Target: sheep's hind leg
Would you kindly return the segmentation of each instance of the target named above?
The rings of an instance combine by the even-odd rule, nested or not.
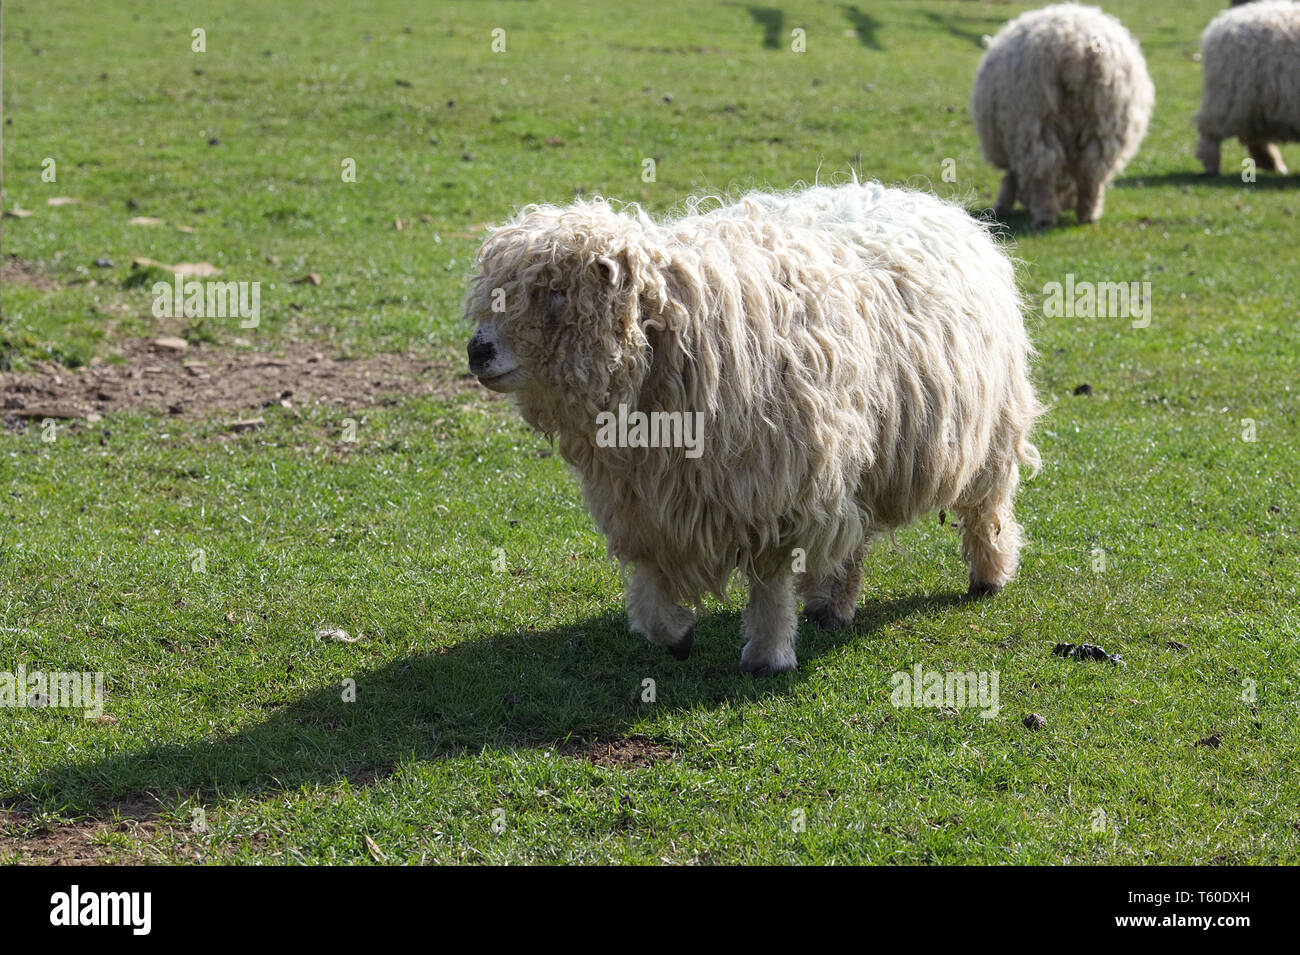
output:
[[[1244,142],[1258,169],[1274,172],[1285,175],[1288,171],[1276,144],[1263,140],[1251,139]]]
[[[1014,172],[1009,171],[1003,176],[993,211],[995,217],[999,219],[1005,219],[1014,209],[1017,197],[1017,179]]]
[[[812,623],[824,630],[834,630],[850,626],[853,622],[857,602],[862,586],[862,562],[866,547],[859,547],[836,575],[816,579],[808,574],[800,574],[797,580],[797,591],[804,601],[804,616]]]
[[[796,630],[795,600],[792,577],[784,571],[766,579],[761,579],[751,574],[749,602],[742,615],[742,634],[747,639],[741,657],[741,670],[756,675],[765,675],[795,669],[797,664],[794,642]]]
[[[687,659],[693,645],[695,615],[693,611],[677,604],[668,595],[666,585],[659,572],[639,564],[634,570],[627,586],[627,602],[629,629],[645,636],[650,642],[663,647],[679,660]]]

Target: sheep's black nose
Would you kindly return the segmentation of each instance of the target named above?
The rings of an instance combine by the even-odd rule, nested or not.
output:
[[[494,356],[494,347],[492,343],[484,341],[476,337],[471,339],[467,348],[470,370],[475,373],[483,369],[490,363]]]

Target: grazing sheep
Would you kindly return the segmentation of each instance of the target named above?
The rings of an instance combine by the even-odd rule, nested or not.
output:
[[[692,646],[696,607],[704,593],[722,595],[734,570],[750,578],[741,668],[751,673],[795,668],[795,575],[809,618],[826,628],[850,625],[861,586],[861,565],[867,540],[937,508],[951,509],[959,517],[973,597],[995,594],[1015,573],[1022,534],[1011,509],[1021,463],[1039,463],[1027,434],[1040,409],[1028,377],[1030,354],[1011,262],[980,224],[958,207],[929,195],[857,182],[787,194],[751,193],[736,204],[704,213],[693,199],[685,218],[657,223],[634,205],[620,211],[605,200],[527,207],[485,240],[467,296],[466,314],[476,327],[468,346],[469,368],[487,388],[512,393],[526,422],[554,439],[582,481],[585,499],[614,556],[631,568],[626,599],[630,628],[684,659]]]
[[[1209,24],[1202,35],[1203,101],[1196,118],[1200,136],[1196,155],[1210,176],[1220,172],[1220,144],[1223,139],[1237,136],[1248,150],[1257,167],[1285,174],[1287,170],[1275,141],[1300,141],[1300,4],[1288,0],[1267,0],[1224,11]]]
[[[1073,205],[1081,222],[1090,222],[1102,216],[1105,187],[1135,154],[1147,130],[1154,102],[1154,89],[1138,44],[1118,20],[1096,8],[1067,3],[1025,13],[1005,25],[991,41],[977,71],[971,109],[985,158],[1005,173],[995,205],[995,215],[1002,219],[1011,212],[1019,195],[1029,211],[1033,228],[1055,225],[1062,208]]]

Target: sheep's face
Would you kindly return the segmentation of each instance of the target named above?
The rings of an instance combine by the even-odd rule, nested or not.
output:
[[[563,210],[546,208],[535,210],[496,231],[483,246],[478,257],[479,272],[472,280],[465,314],[475,327],[467,349],[470,370],[487,389],[573,403],[603,408],[613,394],[623,393],[646,364],[648,344],[634,317],[626,255],[614,249],[630,222],[604,207],[592,205]]]

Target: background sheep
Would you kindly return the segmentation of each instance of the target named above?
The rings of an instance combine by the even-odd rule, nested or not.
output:
[[[1284,173],[1288,170],[1274,141],[1300,141],[1300,5],[1289,0],[1266,0],[1223,12],[1209,24],[1202,35],[1203,101],[1196,119],[1200,136],[1196,154],[1207,174],[1216,175],[1220,172],[1220,143],[1225,138],[1238,137],[1259,168]]]
[[[795,571],[808,616],[825,628],[851,624],[861,585],[861,563],[868,538],[941,507],[959,515],[972,596],[995,594],[1015,573],[1022,532],[1011,510],[1020,462],[1038,463],[1027,433],[1040,409],[1027,376],[1030,352],[1011,264],[980,225],[961,209],[925,194],[856,183],[787,195],[751,194],[735,205],[660,224],[634,206],[621,213],[602,200],[529,208],[492,234],[480,251],[465,310],[477,327],[468,347],[471,371],[490,389],[514,393],[526,421],[551,436],[581,478],[587,503],[614,556],[632,567],[626,598],[630,627],[682,658],[690,651],[698,602],[706,591],[722,595],[734,569],[750,577],[742,670],[765,673],[795,668]],[[681,448],[605,447],[597,440],[599,417],[620,408],[703,414],[704,452],[695,458]]]
[[[1073,205],[1082,223],[1101,217],[1106,185],[1136,152],[1146,132],[1154,102],[1154,89],[1138,44],[1119,21],[1096,8],[1063,3],[1026,13],[1006,24],[991,41],[977,71],[971,108],[985,158],[997,168],[1006,170],[995,205],[995,215],[1005,218],[1013,209],[1018,195],[1028,207],[1034,228],[1056,223],[1061,209]]]

